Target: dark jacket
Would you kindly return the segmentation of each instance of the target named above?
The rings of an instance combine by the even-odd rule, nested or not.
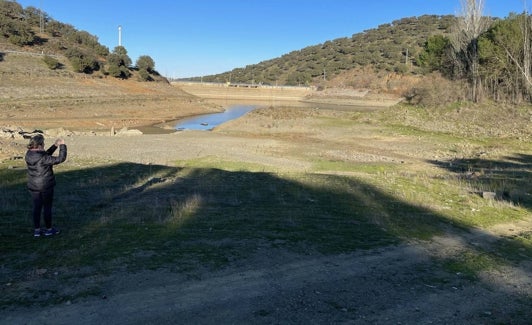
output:
[[[59,155],[56,157],[52,155],[58,147],[53,144],[47,151],[41,150],[28,150],[26,154],[25,159],[27,166],[28,181],[27,184],[28,189],[32,191],[45,191],[55,186],[56,182],[52,166],[64,162],[67,156],[67,150],[66,145],[63,144],[59,146]]]

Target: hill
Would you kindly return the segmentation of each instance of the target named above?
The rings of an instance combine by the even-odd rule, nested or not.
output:
[[[368,66],[378,72],[404,74],[408,72],[415,74],[420,70],[415,63],[429,36],[449,34],[451,26],[456,23],[456,16],[427,16],[405,18],[347,37],[329,41],[286,54],[280,57],[244,67],[240,67],[222,74],[202,77],[202,81],[281,85],[328,85],[337,86],[336,78],[341,78],[341,85],[351,85],[353,80],[344,81],[342,76],[352,76],[354,71],[363,70],[367,76]],[[98,42],[98,38],[88,32],[76,30],[72,25],[57,21],[41,10],[30,6],[25,8],[13,1],[0,1],[0,50],[22,51],[42,54],[46,54],[45,61],[50,68],[84,73],[99,76],[109,75],[114,77],[167,82],[154,69],[154,62],[148,60],[149,66],[143,70],[138,68],[139,64],[133,65],[124,47],[117,47],[112,52]],[[364,87],[364,84],[357,83],[356,87]],[[192,79],[198,81],[201,77]]]
[[[4,52],[0,64],[0,160],[18,155],[19,149],[13,141],[8,141],[10,130],[21,130],[30,131],[35,129],[44,130],[57,129],[56,134],[65,136],[64,132],[75,131],[89,132],[95,134],[104,132],[108,134],[112,129],[119,130],[125,127],[130,128],[155,124],[188,116],[221,110],[218,106],[210,104],[167,83],[141,82],[134,80],[124,80],[104,76],[100,77],[72,72],[66,69],[52,70],[47,68],[41,57],[22,53]],[[63,56],[59,60],[67,60]]]
[[[57,21],[35,7],[23,8],[18,2],[1,0],[0,8],[0,125],[13,125],[20,127],[45,129],[64,126],[70,129],[88,129],[92,130],[118,128],[152,124],[170,119],[218,110],[214,105],[204,103],[196,97],[170,85],[168,81],[154,70],[154,64],[147,55],[134,67],[125,47],[117,47],[112,52],[98,42],[98,38],[85,31],[80,31],[68,24]]]
[[[61,119],[68,119],[70,128],[106,129],[152,124],[165,120],[207,112],[217,108],[167,83],[151,83],[117,79],[112,77],[88,75],[73,72],[66,69],[49,71],[41,57],[20,53],[4,53],[0,66],[1,93],[0,98],[0,123],[31,127],[57,127]],[[152,114],[155,108],[158,115]],[[66,60],[63,56],[59,60]]]
[[[503,103],[521,104],[532,101],[532,67],[527,49],[532,50],[532,33],[524,33],[521,27],[532,25],[532,17],[524,12],[521,16],[515,14],[501,20],[483,16],[479,21],[480,35],[467,35],[466,39],[459,38],[467,34],[467,25],[474,22],[474,17],[439,16],[433,15],[404,18],[348,37],[336,39],[288,53],[283,56],[216,75],[192,78],[192,81],[261,85],[284,85],[313,86],[319,90],[334,88],[350,88],[380,94],[384,93],[406,98],[410,103],[429,107],[450,105],[466,101],[480,102],[487,99]],[[0,4],[0,61],[8,51],[20,51],[44,55],[43,60],[50,70],[79,73],[98,78],[110,77],[167,83],[168,81],[154,70],[155,64],[148,55],[141,56],[134,65],[123,46],[118,46],[111,52],[99,43],[97,37],[66,24],[54,20],[34,7],[22,8],[17,2],[3,0]],[[333,92],[322,92],[318,94],[338,96]]]
[[[521,14],[511,14],[504,19],[482,16],[482,12],[475,6],[475,2],[466,2],[469,7],[462,16],[427,16],[404,18],[355,35],[350,38],[341,38],[292,52],[277,58],[216,75],[202,77],[203,81],[257,84],[312,85],[322,89],[339,86],[400,93],[413,103],[434,106],[445,105],[469,100],[478,103],[486,99],[517,104],[532,102],[532,68],[530,57],[532,50],[532,34],[527,26],[532,26],[532,16],[525,12]],[[434,82],[431,75],[429,84],[424,82],[419,86],[409,82],[410,77],[424,77],[434,72],[444,77]],[[390,79],[401,79],[403,85],[399,88],[386,82]]]
[[[116,46],[111,52],[107,47],[100,44],[97,37],[86,31],[81,31],[68,24],[55,20],[43,11],[31,6],[25,8],[16,2],[3,0],[0,3],[0,51],[19,51],[42,54],[47,65],[51,70],[62,69],[88,74],[107,75],[123,79],[134,77],[142,81],[162,81],[167,82],[155,69],[155,62],[147,55],[140,56],[134,66],[132,61],[127,54],[127,49],[122,46]],[[68,58],[67,63],[60,58]]]
[[[378,71],[403,73],[410,72],[416,73],[420,70],[415,64],[415,59],[423,50],[424,45],[429,37],[435,35],[448,35],[452,25],[456,23],[456,16],[446,16],[424,15],[426,16],[405,18],[356,34],[351,37],[340,38],[292,52],[275,59],[265,61],[220,74],[203,77],[203,81],[246,83],[301,85],[320,83],[332,79],[349,71],[364,69],[369,66],[373,67]]]

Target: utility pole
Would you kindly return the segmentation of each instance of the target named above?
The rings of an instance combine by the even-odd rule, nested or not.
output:
[[[118,27],[118,46],[122,46],[122,27],[120,24]]]
[[[40,2],[39,14],[40,12],[40,20],[39,24],[40,23],[39,27],[40,33],[43,33],[44,31],[44,19],[42,7],[42,0]]]

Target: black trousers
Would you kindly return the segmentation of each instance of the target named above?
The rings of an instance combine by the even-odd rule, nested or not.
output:
[[[52,228],[52,207],[54,192],[54,188],[52,188],[42,192],[29,190],[32,198],[33,208],[33,216],[34,228],[36,229],[40,228],[41,216],[42,211],[46,228]]]

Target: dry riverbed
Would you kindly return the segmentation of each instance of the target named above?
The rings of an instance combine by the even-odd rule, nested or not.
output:
[[[516,265],[482,271],[478,280],[444,269],[439,261],[458,254],[470,245],[486,245],[503,234],[529,228],[530,223],[520,224],[510,224],[475,232],[452,233],[423,241],[406,241],[392,246],[337,255],[323,255],[314,251],[298,254],[264,243],[251,257],[216,271],[202,270],[191,276],[163,270],[148,270],[132,273],[125,271],[85,278],[83,270],[65,270],[71,277],[80,277],[76,288],[63,288],[56,271],[44,269],[27,275],[25,286],[39,290],[74,291],[97,285],[103,289],[103,294],[49,306],[16,306],[1,311],[0,324],[92,324],[97,323],[120,324],[214,324],[221,323],[244,324],[477,324],[528,324],[532,316],[532,266],[530,261]],[[405,173],[422,170],[438,173],[435,167],[426,163],[427,158],[438,160],[450,158],[452,154],[438,145],[417,137],[393,136],[381,133],[378,126],[371,123],[337,127],[325,121],[338,119],[345,121],[356,111],[325,110],[314,107],[264,107],[225,124],[211,132],[191,131],[126,136],[90,135],[85,124],[71,125],[75,132],[65,135],[70,155],[66,163],[72,166],[95,165],[124,161],[145,164],[182,165],[189,161],[203,162],[212,161],[240,163],[274,173],[317,172],[313,161],[326,160],[357,164],[380,162],[403,168]],[[99,116],[79,118],[84,123],[104,124],[94,131],[106,133],[113,127],[136,127],[141,119],[166,121],[177,117],[220,108],[218,100],[200,108],[194,107],[176,114],[167,110],[147,111],[141,116],[117,116],[107,120]],[[13,114],[0,119],[3,123],[26,126],[59,127],[52,119],[33,124]],[[10,154],[23,155],[25,141],[9,141]],[[0,286],[11,286],[9,280],[2,276]],[[65,116],[61,122],[67,130],[69,118]],[[322,169],[319,173],[341,173]],[[1,149],[7,151],[7,141]]]

